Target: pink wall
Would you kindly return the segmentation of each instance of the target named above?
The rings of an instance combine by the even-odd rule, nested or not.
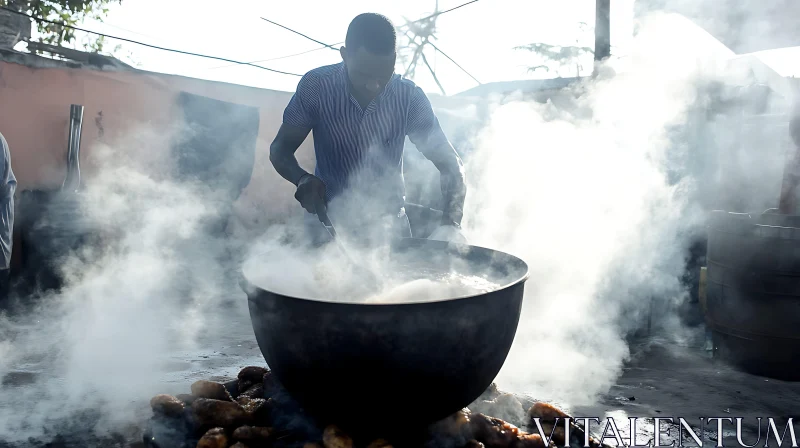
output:
[[[283,109],[291,97],[289,93],[147,72],[107,72],[84,69],[54,68],[36,68],[0,61],[0,130],[8,141],[12,155],[12,165],[19,184],[18,189],[51,189],[59,187],[65,175],[68,132],[69,107],[72,103],[85,106],[81,147],[82,176],[90,177],[94,169],[92,153],[99,143],[128,151],[133,158],[157,167],[160,156],[168,153],[169,138],[156,138],[169,135],[170,127],[180,122],[181,112],[174,102],[179,91],[260,108],[260,125],[254,170],[251,182],[236,205],[236,211],[245,227],[256,227],[266,214],[274,215],[294,211],[293,186],[277,175],[268,160],[268,148],[281,123]],[[302,166],[313,167],[313,152],[310,137],[297,154]]]

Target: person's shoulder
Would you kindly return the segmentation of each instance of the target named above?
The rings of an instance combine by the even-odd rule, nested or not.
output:
[[[341,72],[343,63],[337,63],[339,64],[334,64],[318,67],[310,70],[303,75],[303,79],[311,81],[322,81],[332,79],[336,76]]]
[[[398,95],[409,100],[425,100],[427,97],[424,92],[415,82],[408,78],[406,78],[401,75],[395,75],[394,84]]]
[[[414,81],[401,75],[395,75],[395,80],[396,88],[403,94],[412,94],[416,93],[421,92],[421,90]]]

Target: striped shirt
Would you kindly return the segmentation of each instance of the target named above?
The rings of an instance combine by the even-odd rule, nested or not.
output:
[[[298,127],[312,129],[316,159],[315,175],[326,184],[326,201],[330,200],[350,188],[366,187],[371,197],[390,202],[389,206],[402,205],[405,199],[405,189],[403,175],[403,153],[406,135],[423,154],[440,146],[449,144],[429,101],[424,92],[411,81],[395,74],[380,94],[364,110],[350,93],[347,73],[343,63],[313,69],[301,78],[295,93],[284,111],[283,123]]]
[[[17,183],[11,165],[11,154],[5,138],[0,133],[0,270],[9,269],[11,260],[13,241],[14,211],[14,196]]]

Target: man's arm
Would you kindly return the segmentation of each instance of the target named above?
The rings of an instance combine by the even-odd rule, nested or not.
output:
[[[16,183],[11,166],[10,153],[7,143],[1,133],[0,136],[0,271],[7,270],[10,266],[13,242],[14,208],[14,195],[16,187]]]
[[[432,162],[440,172],[442,194],[444,199],[444,206],[442,224],[460,226],[463,215],[463,209],[466,196],[466,182],[463,162],[458,154],[444,134],[430,103],[422,90],[417,87],[409,110],[408,127],[408,136],[424,156]]]
[[[466,196],[466,183],[463,162],[451,144],[447,143],[446,145],[439,145],[426,148],[423,153],[436,167],[440,173],[440,179],[441,189],[444,200],[444,206],[442,222],[443,225],[453,225],[460,226],[463,215],[463,209]]]
[[[295,154],[299,147],[307,137],[311,129],[284,124],[280,127],[276,137],[270,146],[270,152],[269,159],[276,171],[285,179],[292,183],[296,186],[302,177],[308,174],[299,164]]]
[[[306,138],[316,124],[318,118],[319,92],[318,80],[312,71],[301,78],[293,95],[283,113],[283,122],[275,138],[270,147],[270,161],[281,176],[296,186],[302,177],[308,173],[300,167],[295,156],[296,151]]]
[[[276,137],[270,147],[270,160],[278,173],[297,187],[295,197],[305,210],[323,217],[326,206],[325,201],[325,186],[323,182],[300,167],[295,155],[297,150],[317,123],[318,118],[320,87],[313,71],[301,78],[296,91],[286,108],[283,115],[283,122]]]

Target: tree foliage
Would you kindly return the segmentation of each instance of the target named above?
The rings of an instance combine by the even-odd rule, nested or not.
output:
[[[0,6],[7,6],[26,13],[34,17],[40,18],[70,26],[79,26],[85,19],[93,19],[102,21],[109,11],[108,6],[114,3],[120,4],[122,0],[0,0]],[[76,43],[76,37],[75,30],[58,24],[36,21],[37,30],[41,36],[40,41],[47,44],[59,46]],[[103,51],[105,40],[101,37],[82,44],[85,48],[98,53]]]

